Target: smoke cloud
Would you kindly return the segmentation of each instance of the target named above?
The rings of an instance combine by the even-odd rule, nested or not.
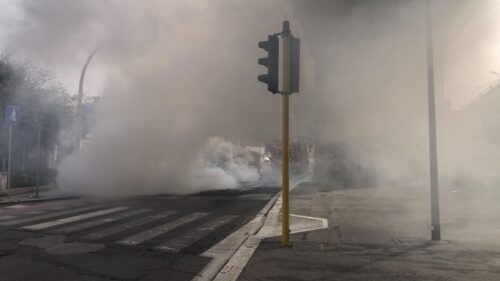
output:
[[[265,54],[257,48],[257,42],[266,39],[267,34],[280,31],[282,20],[290,20],[293,33],[302,38],[301,93],[291,96],[291,137],[308,136],[317,144],[317,172],[329,182],[367,186],[383,183],[428,183],[427,78],[424,1],[189,1],[89,1],[74,3],[53,0],[41,1],[19,1],[21,15],[16,34],[8,38],[17,53],[50,65],[75,78],[89,53],[98,45],[99,50],[89,68],[88,87],[99,90],[103,98],[88,146],[82,151],[66,158],[61,164],[59,182],[63,187],[106,194],[156,192],[186,193],[214,186],[231,187],[237,181],[255,177],[245,165],[228,160],[229,142],[261,143],[280,138],[281,103],[279,97],[269,95],[256,76],[264,71],[255,60]],[[487,184],[496,182],[495,160],[500,158],[500,151],[492,142],[498,138],[495,129],[477,129],[478,124],[455,109],[465,109],[468,101],[477,98],[476,87],[494,79],[489,72],[500,69],[500,63],[491,50],[499,41],[494,35],[500,6],[494,1],[433,1],[435,67],[438,114],[438,145],[441,180],[451,184],[458,176]]]
[[[316,165],[317,175],[328,183],[361,187],[383,184],[429,184],[426,36],[425,29],[425,1],[294,1],[294,10],[302,28],[316,67],[316,85],[313,98],[308,100],[307,110],[314,112],[310,134],[318,141]],[[496,30],[499,23],[500,5],[495,1],[432,1],[435,81],[437,109],[438,160],[442,185],[455,187],[458,181],[492,186],[499,178],[495,164],[500,155],[500,149],[494,144],[498,137],[498,121],[493,121],[495,114],[491,104],[495,99],[483,102],[479,96],[495,78],[489,71],[500,68],[497,52],[499,42]]]
[[[277,1],[90,1],[75,3],[53,1],[21,1],[24,13],[23,31],[12,38],[12,46],[16,46],[17,52],[57,66],[80,68],[90,52],[98,45],[99,49],[88,71],[92,72],[94,67],[105,65],[98,72],[103,74],[102,97],[96,124],[92,131],[89,142],[82,151],[65,158],[60,165],[58,183],[62,188],[95,194],[114,195],[145,193],[187,193],[212,188],[235,188],[237,180],[256,180],[256,171],[249,167],[245,156],[230,159],[237,148],[222,139],[234,141],[240,139],[247,143],[260,143],[279,137],[280,119],[280,98],[270,95],[256,77],[265,70],[257,64],[257,58],[264,56],[264,51],[257,49],[257,42],[267,39],[267,34],[280,31],[282,20],[290,20],[293,31],[299,32],[288,2]]]

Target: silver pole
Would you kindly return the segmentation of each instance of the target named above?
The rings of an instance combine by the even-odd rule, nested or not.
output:
[[[57,143],[55,143],[54,148],[54,167],[57,167],[58,157],[58,147]]]
[[[431,234],[432,240],[437,241],[441,240],[440,218],[439,209],[439,196],[438,173],[437,146],[436,125],[435,93],[434,80],[433,50],[432,31],[432,17],[430,0],[426,0],[426,24],[427,46],[427,57],[428,91],[428,102],[429,124],[429,149],[430,171],[431,203]]]
[[[39,113],[39,118],[38,137],[38,156],[37,160],[36,177],[36,196],[34,197],[38,198],[39,196],[39,179],[41,160],[41,141],[42,121],[42,115],[40,111]]]
[[[10,197],[11,181],[12,176],[11,175],[11,161],[12,135],[12,125],[9,125],[9,130],[8,149],[8,163],[7,167],[8,171],[7,188],[7,196]]]
[[[26,147],[24,144],[23,148],[22,163],[22,170],[23,174],[25,172],[26,156]]]

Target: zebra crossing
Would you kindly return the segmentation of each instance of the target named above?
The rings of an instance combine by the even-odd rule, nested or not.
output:
[[[116,242],[116,243],[120,244],[129,245],[136,245],[161,235],[181,226],[208,215],[207,213],[194,213],[189,215],[167,223],[158,226],[136,234]]]
[[[239,216],[231,215],[227,215],[225,216],[221,216],[218,218],[208,222],[199,227],[193,229],[186,233],[182,236],[174,238],[163,243],[156,247],[155,249],[168,252],[175,253],[179,253],[183,249],[194,243],[198,240],[206,236],[213,231],[219,228],[229,222],[237,218]]]
[[[176,210],[155,210],[144,208],[136,208],[128,206],[107,206],[103,204],[94,203],[81,205],[70,204],[61,208],[49,207],[34,211],[29,208],[18,207],[8,210],[0,208],[0,227],[14,228],[27,231],[68,235],[83,240],[102,241],[126,247],[132,247],[143,244],[157,251],[177,254],[200,241],[218,229],[230,223],[239,217],[238,215],[218,215],[205,212],[197,212],[187,213]],[[175,231],[175,237],[170,234]],[[150,246],[150,241],[155,241]]]

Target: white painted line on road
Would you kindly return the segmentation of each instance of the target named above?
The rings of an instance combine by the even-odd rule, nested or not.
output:
[[[114,207],[116,208],[112,208],[93,212],[75,216],[66,218],[58,219],[56,220],[38,224],[22,227],[23,229],[32,230],[39,230],[60,225],[78,221],[103,215],[117,212],[129,209],[129,207]]]
[[[150,211],[149,209],[138,209],[136,210],[132,210],[116,214],[95,220],[90,221],[81,223],[60,228],[54,230],[54,232],[61,233],[71,233],[91,228],[105,224],[110,223],[129,217]]]
[[[13,225],[17,225],[25,223],[28,223],[40,220],[49,219],[56,217],[73,214],[86,211],[91,210],[97,209],[102,207],[102,205],[95,205],[93,206],[88,206],[74,209],[55,212],[36,216],[33,216],[25,218],[21,218],[13,220],[6,221],[4,222],[0,222],[0,225],[8,226]]]
[[[291,229],[291,234],[301,233],[316,230],[328,228],[328,220],[325,218],[316,217],[300,215],[292,214],[290,214],[291,217],[295,217],[316,221],[321,224],[319,226],[309,227],[298,227],[295,229]]]
[[[296,181],[293,181],[290,187],[290,191],[291,191],[297,187],[299,185],[304,182],[311,181],[313,177],[312,175],[308,175]]]
[[[237,280],[239,276],[248,262],[249,258],[253,255],[255,251],[258,247],[260,243],[260,239],[259,239],[254,236],[250,236],[245,242],[236,252],[226,264],[213,280],[214,281],[222,281]]]
[[[249,194],[245,194],[237,197],[239,198],[252,199],[263,200],[267,200],[271,199],[274,195],[273,194],[263,193],[251,193]]]
[[[45,213],[47,211],[41,210],[38,210],[34,211],[27,212],[24,214],[31,215],[37,215]]]
[[[208,281],[213,279],[225,265],[235,253],[245,242],[249,237],[257,232],[263,224],[265,218],[270,209],[279,197],[281,193],[278,193],[264,206],[254,219],[249,222],[200,255],[213,258],[203,269],[200,273],[191,280],[193,281]]]
[[[238,217],[237,215],[227,215],[223,216],[220,216],[215,219],[208,222],[200,226],[185,233],[180,236],[163,243],[154,249],[173,253],[178,253],[182,250],[204,237],[215,230],[230,222]]]
[[[207,280],[228,281],[236,281],[258,247],[261,240],[254,232],[235,253],[213,279],[209,279]],[[276,216],[279,215],[279,211],[281,208],[282,200],[281,196],[275,203],[271,210],[269,210],[267,218],[265,216],[264,226],[260,229],[259,234],[264,230],[269,222],[274,223],[277,221]],[[311,177],[309,176],[293,183],[290,189],[291,190],[303,182],[308,181]],[[313,217],[301,216],[297,215],[298,217],[305,218],[311,218]],[[319,220],[323,223],[323,219],[317,218],[313,218],[315,220]]]
[[[8,220],[12,219],[17,218],[17,216],[9,215],[0,215],[0,220]]]
[[[55,207],[51,207],[46,210],[56,210],[67,209],[69,207],[76,207],[74,206],[53,206]]]
[[[116,243],[126,245],[136,245],[168,232],[176,228],[191,222],[208,215],[208,213],[194,213],[189,215],[168,223],[158,226],[131,236],[124,239],[116,242]]]
[[[124,231],[130,229],[156,221],[172,215],[178,212],[176,211],[166,211],[164,212],[135,220],[122,224],[107,228],[101,230],[84,236],[82,238],[90,239],[95,240],[101,239]]]
[[[10,209],[12,209],[10,208],[15,209],[24,208],[28,206],[29,205],[13,205],[11,206],[5,207]]]

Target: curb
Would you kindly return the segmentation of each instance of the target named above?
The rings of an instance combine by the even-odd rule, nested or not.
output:
[[[280,200],[282,192],[279,192],[266,206],[267,208],[263,214],[262,210],[257,216],[261,219],[259,225],[253,231],[249,232],[247,238],[240,245],[237,250],[233,252],[231,256],[219,271],[214,279],[209,279],[216,281],[236,281],[259,246],[263,238],[257,236],[258,234],[264,226],[267,220],[270,219],[269,214],[275,208],[281,209],[281,202]],[[294,189],[302,183],[310,180],[311,176],[307,176],[294,182],[290,187],[290,191]],[[279,210],[275,210],[276,215],[279,214]]]
[[[13,204],[26,203],[37,202],[48,201],[52,201],[70,199],[78,198],[80,196],[76,195],[62,195],[60,196],[42,197],[36,198],[32,198],[14,199],[0,200],[0,205],[6,205]]]
[[[10,193],[11,196],[16,195],[21,195],[30,193],[34,193],[36,191],[36,187],[32,186],[28,187],[17,187],[9,189]],[[54,185],[42,185],[44,186],[40,186],[39,189],[40,192],[50,190],[58,188]],[[0,197],[7,197],[7,190],[3,189],[1,194]]]
[[[267,215],[278,199],[282,195],[279,191],[275,196],[271,198],[252,220],[215,245],[211,248],[204,252],[201,256],[211,257],[212,259],[205,267],[202,271],[197,274],[191,281],[221,280],[219,276],[238,250],[254,236],[264,224]],[[226,281],[230,279],[222,279]]]

